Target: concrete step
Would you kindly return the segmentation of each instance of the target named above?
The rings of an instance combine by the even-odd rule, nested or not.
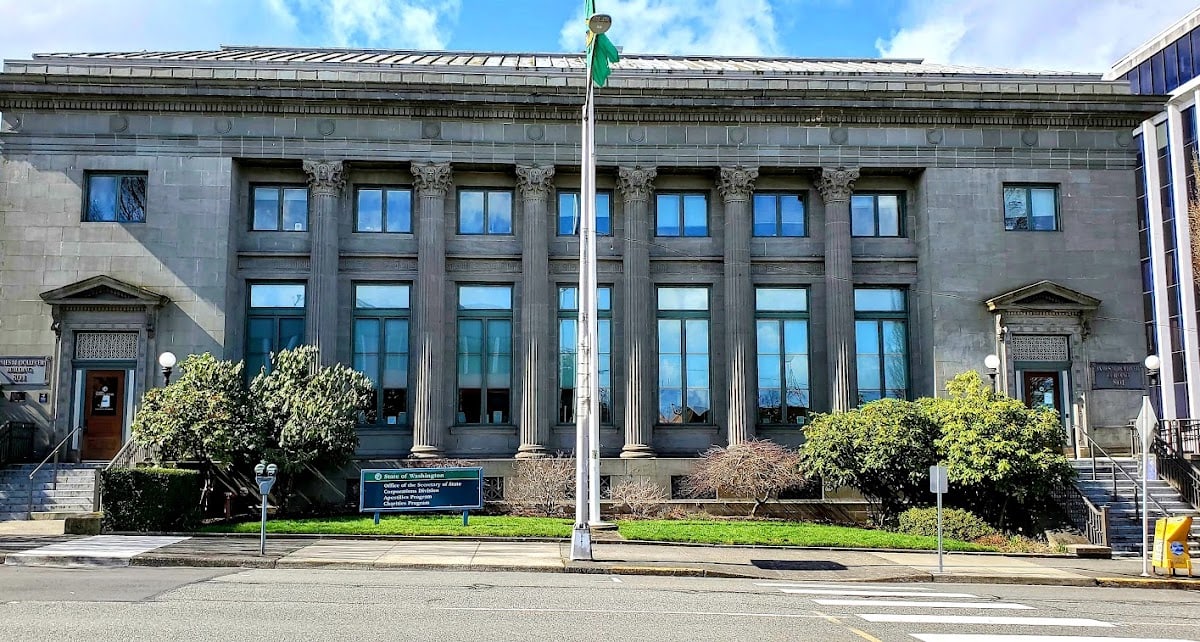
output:
[[[93,488],[96,485],[91,481],[84,482],[80,481],[61,481],[55,485],[50,482],[20,483],[8,484],[0,483],[0,492],[16,492],[14,491],[27,492],[31,485],[35,491],[40,490],[84,490]]]

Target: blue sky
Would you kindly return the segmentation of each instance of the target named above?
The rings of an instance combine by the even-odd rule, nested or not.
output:
[[[610,37],[628,53],[801,56],[806,57],[908,57],[940,62],[1000,67],[1100,71],[1196,7],[1194,0],[597,0],[598,9],[615,17]],[[580,48],[583,0],[47,0],[0,0],[0,58],[27,58],[32,52],[211,49],[223,44],[510,51],[568,51]]]

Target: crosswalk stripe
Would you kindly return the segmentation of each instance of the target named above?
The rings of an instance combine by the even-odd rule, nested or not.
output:
[[[916,607],[939,608],[998,609],[1015,610],[1031,610],[1035,608],[1023,604],[996,602],[945,602],[914,600],[883,600],[861,599],[813,599],[814,603],[825,606],[860,606],[883,607]]]
[[[1118,642],[1197,642],[1191,640],[1148,638],[1129,638],[1069,636],[1014,635],[991,634],[909,634],[914,638],[923,642]]]
[[[1109,628],[1116,627],[1112,623],[1086,618],[1023,617],[1009,616],[981,616],[918,614],[857,614],[860,618],[872,622],[902,623],[940,624],[1016,625],[1033,626],[1096,627]]]
[[[968,599],[977,597],[976,595],[961,593],[948,593],[932,592],[926,593],[902,592],[883,590],[846,590],[824,589],[801,589],[785,588],[779,590],[784,593],[792,594],[843,596],[866,596],[911,598],[916,597],[947,598],[963,598]]]

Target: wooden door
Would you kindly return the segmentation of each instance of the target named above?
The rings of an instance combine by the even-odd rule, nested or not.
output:
[[[86,460],[111,460],[121,448],[123,440],[125,413],[124,404],[125,398],[126,370],[93,370],[85,372],[84,409],[84,426],[81,457]]]
[[[1063,409],[1062,405],[1061,372],[1053,372],[1025,371],[1023,375],[1024,399],[1028,408],[1044,407],[1054,409],[1061,417]]]

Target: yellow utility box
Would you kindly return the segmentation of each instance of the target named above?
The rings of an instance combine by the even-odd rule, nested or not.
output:
[[[1156,519],[1151,562],[1157,573],[1160,568],[1174,577],[1176,569],[1186,569],[1188,575],[1191,575],[1191,559],[1187,540],[1192,524],[1192,517],[1187,516]]]

